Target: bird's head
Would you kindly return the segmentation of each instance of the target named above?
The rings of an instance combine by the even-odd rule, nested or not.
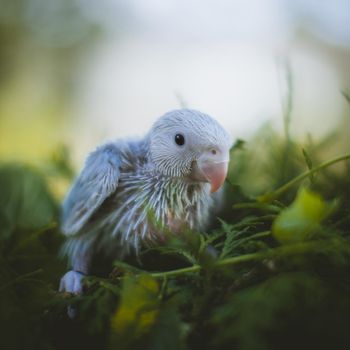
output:
[[[206,182],[211,184],[211,192],[217,191],[221,186],[226,178],[229,159],[229,150],[232,143],[231,137],[219,123],[209,116],[198,111],[186,109],[182,109],[169,112],[156,121],[149,134],[149,146],[150,157],[158,172],[165,175],[175,177],[181,177],[185,180],[192,183],[201,182]]]

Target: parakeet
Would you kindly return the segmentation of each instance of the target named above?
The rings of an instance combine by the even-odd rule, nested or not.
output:
[[[199,231],[206,227],[214,204],[213,195],[223,184],[227,174],[230,147],[233,142],[228,132],[213,118],[196,110],[182,109],[168,112],[155,122],[145,137],[139,139],[119,140],[102,145],[89,155],[82,171],[74,183],[63,203],[62,210],[61,229],[68,238],[62,250],[68,256],[72,269],[63,276],[60,283],[60,290],[75,293],[82,292],[82,278],[89,273],[91,260],[94,253],[99,252],[120,259],[132,252],[138,252],[141,246],[150,243],[156,244],[162,240],[165,230],[180,234],[184,227]]]

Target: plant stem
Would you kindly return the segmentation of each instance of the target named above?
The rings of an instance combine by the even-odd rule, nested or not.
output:
[[[254,202],[242,202],[244,203],[240,203],[233,205],[233,209],[255,209],[263,211],[271,212],[275,213],[279,213],[281,210],[281,208],[275,205],[269,204],[271,205],[262,204],[264,203]]]
[[[287,175],[286,172],[286,166],[288,163],[292,141],[291,143],[290,130],[291,119],[293,108],[294,93],[293,84],[293,77],[290,63],[287,59],[284,64],[285,77],[287,92],[286,96],[283,102],[282,102],[284,118],[284,127],[285,139],[286,141],[284,147],[282,162],[281,161],[280,183],[285,181]]]
[[[269,193],[267,193],[259,197],[258,196],[258,201],[261,202],[269,202],[275,199],[285,192],[297,183],[308,177],[313,174],[325,168],[338,162],[350,159],[350,154],[346,154],[332,159],[322,163],[312,169],[309,170],[301,174],[288,182],[274,191]]]
[[[288,256],[297,254],[301,254],[322,248],[328,249],[331,245],[338,243],[333,239],[327,240],[307,242],[303,242],[274,248],[261,252],[254,253],[237,256],[219,260],[212,267],[219,267],[231,265],[236,265],[240,264],[244,262],[248,262],[257,260],[261,260],[278,256]],[[199,265],[193,265],[193,266],[185,268],[163,272],[151,273],[151,276],[155,278],[164,278],[177,276],[186,274],[198,272],[203,268]],[[265,236],[268,232],[264,232]]]
[[[193,265],[193,266],[185,268],[174,270],[162,272],[151,273],[150,275],[155,278],[164,278],[176,276],[189,273],[201,271],[201,266],[199,265]]]

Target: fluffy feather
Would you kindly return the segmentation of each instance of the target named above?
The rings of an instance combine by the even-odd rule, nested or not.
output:
[[[103,145],[89,155],[82,173],[76,180],[63,204],[62,231],[69,237],[64,247],[64,253],[71,259],[74,270],[88,272],[88,262],[92,251],[101,250],[106,254],[111,254],[120,258],[132,250],[138,251],[142,243],[161,241],[164,229],[179,232],[183,226],[196,230],[202,230],[208,222],[210,209],[214,200],[210,192],[210,184],[205,181],[197,181],[192,178],[193,165],[203,154],[220,153],[217,157],[227,160],[231,139],[225,130],[212,118],[197,111],[184,109],[170,112],[159,119],[144,138],[137,140],[121,140]],[[186,144],[181,147],[174,143],[174,136],[177,132],[184,136]]]

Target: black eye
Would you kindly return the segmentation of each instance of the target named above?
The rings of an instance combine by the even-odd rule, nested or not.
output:
[[[185,144],[185,139],[183,135],[181,134],[176,134],[175,137],[175,141],[177,145],[181,146]]]

